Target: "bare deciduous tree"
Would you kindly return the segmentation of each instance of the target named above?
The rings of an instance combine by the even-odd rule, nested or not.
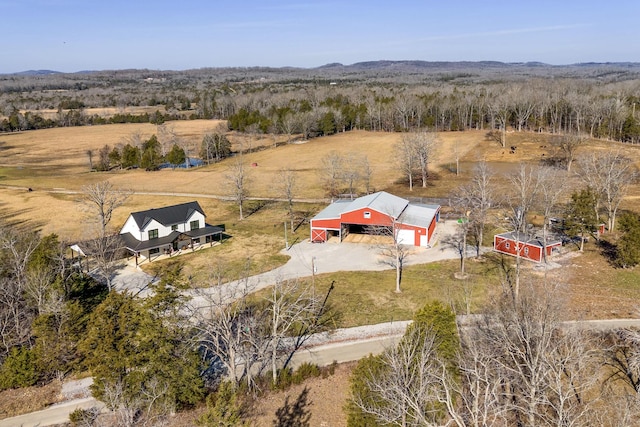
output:
[[[250,181],[241,156],[238,156],[235,160],[225,177],[230,191],[230,195],[238,206],[239,210],[239,216],[240,220],[244,220],[243,210],[243,206],[248,196],[248,191],[247,186]]]
[[[350,198],[352,201],[356,193],[356,187],[357,183],[361,178],[361,174],[360,161],[357,154],[352,152],[343,157],[342,163],[342,167],[341,180],[345,183]]]
[[[164,158],[175,143],[179,145],[179,138],[172,126],[165,124],[159,124],[156,128],[157,134],[157,138],[160,145],[161,150],[161,154]]]
[[[576,156],[577,150],[587,142],[587,137],[579,134],[568,134],[562,135],[555,136],[551,139],[551,143],[559,152],[560,159],[564,164],[568,172],[571,172],[571,167]]]
[[[373,172],[369,161],[366,155],[361,159],[361,179],[362,179],[366,195],[371,193],[371,180]]]
[[[638,174],[636,167],[631,160],[617,151],[610,150],[603,153],[596,153],[583,157],[579,161],[581,171],[580,178],[597,194],[599,203],[596,207],[596,213],[599,221],[599,207],[602,203],[606,210],[608,222],[608,230],[613,231],[615,227],[615,221],[620,204],[627,193],[629,186],[636,181]]]
[[[314,327],[322,305],[320,299],[316,296],[312,287],[297,280],[282,281],[278,280],[266,298],[268,303],[267,312],[269,325],[271,370],[273,383],[277,383],[277,371],[279,367],[279,358],[282,353],[289,355],[297,349],[296,341],[292,340],[293,336],[299,336],[302,331],[306,334],[314,332]]]
[[[411,247],[403,242],[400,235],[401,225],[397,218],[391,213],[388,213],[389,224],[380,226],[367,226],[367,230],[369,234],[388,237],[391,243],[382,243],[377,247],[381,256],[380,263],[395,269],[396,273],[395,288],[395,293],[401,293],[401,283],[403,270],[406,258],[411,255]]]
[[[201,343],[208,359],[221,364],[224,372],[236,387],[244,378],[251,387],[255,374],[261,372],[264,366],[266,353],[269,348],[268,337],[264,330],[264,319],[260,319],[254,311],[247,298],[254,288],[249,282],[246,277],[229,284],[222,284],[222,271],[218,271],[217,276],[218,283],[208,289],[197,292],[197,298],[201,301],[198,307],[192,307],[191,310]]]
[[[476,252],[476,256],[480,257],[480,249],[484,236],[484,231],[489,219],[489,211],[493,203],[493,187],[492,183],[493,175],[485,161],[480,161],[476,166],[470,183],[462,186],[454,193],[452,200],[452,205],[456,207],[457,211],[468,221],[468,230],[472,232],[475,239]]]
[[[107,233],[107,227],[112,217],[114,211],[125,203],[132,193],[130,190],[123,190],[115,188],[109,181],[103,181],[82,187],[83,197],[82,201],[98,224],[99,230],[99,236],[105,236]]]
[[[416,166],[416,161],[411,138],[406,133],[394,147],[396,161],[401,171],[408,181],[409,185],[409,190],[413,191],[413,176]]]
[[[343,158],[338,152],[333,151],[323,157],[320,172],[320,176],[323,188],[329,197],[336,197],[340,194],[341,188],[340,188],[342,173],[343,175]]]
[[[371,414],[381,423],[385,425],[410,426],[439,426],[442,414],[440,408],[442,393],[442,374],[447,371],[446,364],[441,361],[438,355],[435,335],[429,331],[424,331],[417,327],[410,329],[398,345],[385,351],[381,358],[381,372],[372,372],[364,382],[374,398],[370,400],[364,400],[355,395],[354,404],[366,414]]]
[[[543,425],[582,426],[591,415],[597,406],[596,396],[598,375],[601,362],[595,351],[590,349],[586,335],[577,330],[564,328],[561,323],[563,307],[558,288],[532,282],[516,301],[507,294],[493,304],[491,309],[473,327],[471,340],[482,347],[482,352],[491,358],[491,374],[494,382],[500,384],[498,414],[505,417],[508,425],[538,426]],[[485,368],[481,365],[477,375],[483,378]]]
[[[564,174],[560,174],[557,170],[547,167],[540,167],[538,171],[538,182],[537,203],[542,214],[543,218],[543,225],[542,230],[543,236],[543,258],[546,264],[547,258],[547,253],[546,249],[548,237],[548,223],[554,212],[558,209],[558,205],[562,200],[568,189],[568,182]]]
[[[281,192],[284,196],[288,204],[288,211],[290,219],[293,223],[293,203],[294,195],[296,191],[297,187],[296,179],[296,175],[295,171],[288,167],[279,170],[279,180],[278,182]]]
[[[413,190],[413,174],[417,172],[420,174],[422,187],[426,189],[428,176],[428,166],[431,160],[435,144],[436,137],[434,133],[430,132],[404,133],[399,143],[395,145],[396,160],[400,168],[409,181],[410,190]]]
[[[414,149],[414,154],[416,158],[421,178],[423,188],[426,188],[428,175],[428,166],[432,159],[431,158],[434,150],[436,139],[435,133],[429,132],[420,132],[415,134],[413,143]]]
[[[121,268],[120,264],[122,252],[124,248],[124,243],[119,234],[106,234],[86,241],[85,246],[86,254],[92,258],[96,266],[95,273],[107,286],[110,291],[113,287],[113,280],[117,271]]]
[[[527,215],[533,207],[539,191],[539,170],[531,167],[523,163],[521,163],[516,171],[509,176],[511,193],[507,195],[505,200],[507,208],[507,217],[513,230],[516,248],[516,264],[514,282],[508,284],[511,288],[514,299],[518,298],[520,287],[521,265],[521,252],[523,248],[520,242],[528,240]]]

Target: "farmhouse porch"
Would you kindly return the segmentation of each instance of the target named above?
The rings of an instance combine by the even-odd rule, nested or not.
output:
[[[203,248],[207,245],[212,246],[217,242],[221,242],[224,229],[220,227],[208,225],[202,228],[185,232],[181,232],[175,231],[166,236],[148,240],[140,241],[134,238],[131,234],[127,233],[120,235],[126,249],[135,259],[135,265],[138,265],[146,260],[149,262],[156,260],[164,255],[168,257]]]

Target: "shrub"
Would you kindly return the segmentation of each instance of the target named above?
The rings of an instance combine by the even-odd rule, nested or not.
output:
[[[309,378],[318,377],[321,375],[321,371],[318,366],[310,363],[304,363],[300,365],[293,375],[292,380],[293,384],[300,384]]]
[[[89,426],[93,425],[99,414],[100,410],[95,407],[87,409],[78,408],[69,414],[69,419],[71,423],[75,426]]]
[[[14,347],[9,354],[0,368],[0,390],[30,386],[35,385],[38,379],[38,373],[36,367],[36,358],[33,351],[25,347]]]
[[[221,383],[216,393],[210,394],[207,398],[207,411],[197,419],[196,424],[203,427],[224,427],[241,426],[246,424],[242,420],[242,405],[240,400],[238,391],[234,387],[232,383],[226,381]]]

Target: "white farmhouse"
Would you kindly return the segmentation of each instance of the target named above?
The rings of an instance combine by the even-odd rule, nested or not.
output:
[[[200,244],[209,243],[213,244],[214,240],[220,240],[224,229],[218,226],[212,226],[206,223],[206,215],[197,201],[187,203],[131,213],[129,217],[120,231],[120,235],[124,242],[126,249],[137,258],[142,257],[150,260],[154,255],[169,254],[186,249],[193,249]]]

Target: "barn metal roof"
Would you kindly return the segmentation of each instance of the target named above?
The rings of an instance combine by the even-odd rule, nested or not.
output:
[[[369,208],[391,216],[404,224],[422,227],[428,227],[440,208],[438,205],[410,204],[408,200],[402,198],[382,191],[358,198],[352,201],[346,200],[339,200],[334,202],[318,213],[312,220],[327,219],[339,219],[343,213]]]
[[[522,243],[532,246],[543,247],[543,241],[542,237],[538,236],[530,237],[523,233],[518,236],[515,231],[510,231],[512,232],[508,232],[497,234],[495,235],[512,241],[518,240]],[[547,246],[552,246],[557,245],[562,243],[562,241],[558,240],[551,236],[548,235]]]
[[[432,205],[419,205],[409,204],[399,217],[399,222],[403,224],[411,225],[428,228],[435,215],[437,214],[439,207]]]
[[[341,214],[347,211],[352,202],[351,200],[339,200],[332,203],[325,208],[312,218],[315,219],[336,219],[340,218]]]
[[[353,211],[364,208],[370,208],[379,212],[384,213],[397,219],[409,203],[409,201],[400,197],[399,197],[383,191],[361,197],[352,201],[350,205],[344,212]]]

